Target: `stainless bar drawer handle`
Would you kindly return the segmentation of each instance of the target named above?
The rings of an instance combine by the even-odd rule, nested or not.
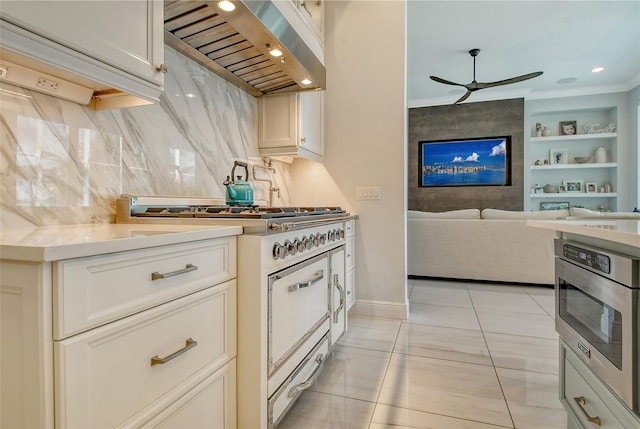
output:
[[[184,353],[198,345],[197,341],[190,338],[185,341],[186,342],[185,346],[179,350],[163,358],[161,358],[157,355],[151,358],[151,366],[164,364],[174,359],[180,355]]]
[[[317,355],[315,360],[318,365],[314,370],[306,381],[295,386],[290,389],[287,395],[290,399],[295,396],[300,392],[305,390],[311,387],[316,380],[324,364],[324,355],[321,353]]]
[[[289,292],[294,292],[300,289],[310,287],[310,286],[324,278],[324,274],[323,270],[317,270],[314,275],[315,277],[305,282],[296,283],[289,286],[288,289]]]
[[[594,417],[589,416],[587,412],[583,407],[586,403],[586,399],[583,396],[579,397],[574,398],[574,399],[578,405],[582,412],[589,422],[590,422],[594,423],[601,427],[601,420],[598,416]]]
[[[334,274],[334,283],[340,294],[339,297],[339,305],[337,309],[335,311],[333,315],[333,323],[338,323],[339,321],[339,315],[342,310],[343,310],[344,306],[344,302],[346,298],[344,288],[340,285],[339,280],[339,278],[338,274]]]
[[[191,264],[187,264],[185,268],[183,269],[177,270],[172,272],[164,273],[155,272],[151,273],[151,279],[152,281],[156,280],[163,279],[190,272],[197,270],[199,268],[195,265]]]

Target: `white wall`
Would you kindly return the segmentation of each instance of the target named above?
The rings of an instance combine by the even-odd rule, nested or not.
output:
[[[630,124],[629,125],[629,130],[631,134],[631,140],[633,143],[633,149],[630,153],[630,162],[635,162],[635,168],[632,169],[631,181],[636,184],[635,201],[634,207],[640,208],[640,174],[637,169],[640,165],[640,85],[629,93],[629,100],[628,104]]]
[[[351,212],[359,215],[356,249],[356,313],[401,318],[406,317],[406,157],[406,129],[407,119],[405,67],[406,60],[405,19],[405,2],[401,0],[387,1],[331,1],[325,3],[325,62],[327,69],[327,88],[325,96],[325,165],[297,159],[292,166],[292,201],[295,205],[310,202],[317,204],[341,204]],[[356,187],[380,186],[381,200],[356,200]]]

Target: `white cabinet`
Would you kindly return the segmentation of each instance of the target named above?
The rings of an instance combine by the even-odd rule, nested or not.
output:
[[[532,112],[529,119],[531,128],[525,132],[526,136],[525,175],[528,179],[525,185],[525,209],[540,210],[540,202],[567,202],[572,206],[584,207],[594,210],[615,211],[617,207],[618,174],[617,151],[617,107],[601,107],[581,110],[577,109],[564,111],[540,111]],[[561,123],[566,121],[575,122],[577,134],[571,135],[561,135]],[[536,124],[549,129],[550,135],[537,136]],[[577,163],[575,157],[585,157],[588,161],[584,163]],[[607,154],[605,158],[595,156],[596,151]],[[551,192],[545,192],[542,188],[546,185],[551,185]]]
[[[355,282],[356,278],[355,273],[355,243],[356,223],[354,219],[345,222],[345,268],[346,272],[345,276],[346,290],[346,301],[347,311],[352,307],[355,301]]]
[[[157,102],[164,82],[164,55],[163,2],[156,0],[140,1],[3,1],[1,11],[3,36],[2,45],[11,51],[46,64],[144,99]]]
[[[1,397],[2,403],[1,427],[102,427],[154,425],[177,428],[184,419],[178,417],[188,409],[189,418],[211,423],[211,427],[235,428],[236,289],[235,236],[53,262],[31,263],[3,260],[0,264],[3,276],[1,285],[2,367]],[[218,415],[212,409],[224,411]]]
[[[611,429],[630,428],[640,428],[640,417],[621,402],[581,361],[561,340],[560,343],[560,399],[568,415],[568,429],[586,429],[598,427]]]
[[[330,273],[331,277],[329,283],[331,300],[330,305],[331,328],[330,345],[332,349],[345,332],[347,328],[346,294],[345,267],[345,251],[342,247],[330,253]]]
[[[264,96],[259,99],[259,151],[262,156],[283,156],[302,157],[317,161],[322,161],[324,156],[323,113],[324,104],[323,100],[324,92],[320,91],[310,91],[291,94],[283,94]]]

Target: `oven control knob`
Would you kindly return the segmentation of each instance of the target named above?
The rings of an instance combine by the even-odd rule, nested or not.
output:
[[[326,234],[320,234],[319,241],[320,241],[320,245],[324,245],[326,241]]]
[[[340,239],[344,239],[345,235],[345,231],[343,229],[339,229],[338,231],[339,233],[339,237]]]
[[[302,253],[305,249],[304,242],[296,238],[294,241],[294,245],[297,251],[297,252]]]
[[[284,244],[285,249],[287,254],[292,256],[295,255],[296,251],[296,247],[293,243],[288,240],[286,240]]]
[[[286,250],[284,246],[276,242],[274,245],[273,250],[273,258],[277,260],[278,259],[284,259],[286,255]]]
[[[312,239],[313,242],[313,246],[318,247],[320,244],[320,235],[318,232]]]
[[[311,237],[303,237],[304,246],[306,250],[311,250],[313,246],[313,243]]]
[[[330,230],[328,234],[329,241],[334,241],[336,238],[336,231],[334,230]]]

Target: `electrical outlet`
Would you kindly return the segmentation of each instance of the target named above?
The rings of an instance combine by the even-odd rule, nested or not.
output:
[[[5,78],[8,76],[9,68],[3,65],[0,65],[0,78]]]
[[[39,77],[36,86],[43,89],[50,91],[54,91],[54,92],[58,90],[58,82],[55,81],[50,79],[47,79],[43,77]]]
[[[374,187],[356,187],[356,200],[377,200],[381,199],[381,189],[378,185]]]

